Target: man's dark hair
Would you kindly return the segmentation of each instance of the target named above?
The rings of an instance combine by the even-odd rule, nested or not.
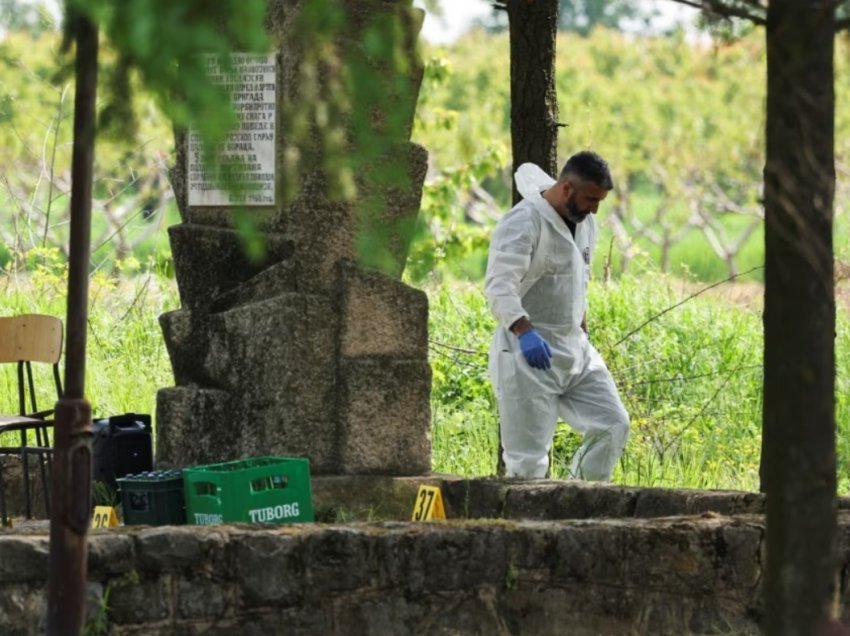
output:
[[[582,151],[569,158],[560,174],[560,179],[562,180],[570,176],[575,176],[582,180],[592,182],[606,190],[610,190],[614,187],[607,162],[599,155],[591,151]]]

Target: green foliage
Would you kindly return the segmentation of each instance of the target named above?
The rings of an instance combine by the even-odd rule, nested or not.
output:
[[[472,222],[470,215],[475,213],[476,206],[490,201],[477,201],[475,197],[483,192],[481,185],[493,174],[499,171],[505,160],[506,149],[500,146],[494,146],[470,163],[447,169],[431,180],[424,189],[418,229],[407,260],[406,273],[413,281],[421,281],[434,270],[445,271],[461,278],[476,279],[483,275],[490,234],[489,224]]]
[[[65,63],[58,52],[59,36],[48,31],[35,37],[27,33],[9,32],[0,42],[0,142],[4,149],[0,164],[0,267],[14,269],[23,267],[28,259],[27,252],[36,247],[55,247],[66,251],[68,240],[68,215],[72,138],[73,83],[56,72]],[[170,198],[170,188],[165,172],[165,158],[172,144],[170,131],[149,94],[138,93],[132,105],[137,123],[134,136],[126,135],[120,139],[98,138],[95,163],[93,248],[107,245],[122,258],[162,228],[166,215],[166,203]],[[103,58],[114,58],[114,54],[106,47]],[[97,262],[103,261],[103,252],[94,254]]]
[[[174,281],[164,278],[152,264],[146,273],[132,274],[133,266],[124,265],[124,274],[119,277],[97,272],[90,280],[88,342],[86,373],[86,395],[95,418],[129,412],[154,413],[156,390],[174,384],[170,365],[158,322],[158,315],[179,307]],[[5,277],[0,284],[0,315],[12,315],[24,313],[44,313],[66,319],[67,265],[64,258],[55,250],[44,250],[34,262],[31,273]],[[4,365],[0,372],[0,412],[17,413],[16,379],[14,365]],[[50,408],[57,400],[47,365],[34,365],[39,408]]]
[[[694,299],[654,320],[629,337],[625,337],[640,324],[691,293],[692,286],[651,274],[640,278],[624,278],[609,287],[594,286],[590,302],[591,337],[610,367],[632,418],[632,437],[615,478],[634,485],[671,486],[686,484],[697,487],[757,489],[757,471],[760,449],[761,409],[761,321],[758,312],[732,307],[716,300]]]
[[[616,187],[601,208],[600,218],[604,226],[594,268],[600,273],[611,237],[615,237],[612,259],[614,273],[628,271],[634,261],[648,254],[668,271],[712,281],[763,263],[762,206],[761,201],[764,143],[765,57],[763,32],[757,31],[735,42],[695,43],[678,34],[667,37],[628,37],[598,28],[586,39],[570,34],[559,35],[556,80],[561,121],[566,124],[559,137],[559,156],[563,159],[582,148],[591,148],[610,160]],[[510,207],[510,166],[508,157],[482,181],[467,180],[489,193],[488,212],[469,219],[464,208],[473,191],[460,189],[454,199],[428,194],[441,186],[445,175],[455,178],[493,148],[510,148],[509,42],[506,34],[493,35],[478,31],[448,47],[425,49],[429,62],[420,99],[415,138],[429,149],[433,166],[423,207],[424,225],[447,218],[460,220],[449,228],[461,243],[475,229],[491,230],[494,220]],[[836,57],[836,155],[840,175],[850,166],[850,109],[841,106],[850,96],[848,42],[840,42]],[[839,179],[836,200],[836,251],[842,260],[850,256],[848,209],[850,205],[850,189]],[[417,262],[416,276],[422,276],[423,263]],[[424,232],[418,240],[434,240]],[[451,235],[439,242],[452,245]],[[470,273],[474,279],[481,271],[473,268]]]
[[[632,485],[757,490],[761,423],[762,351],[761,318],[757,310],[736,306],[721,297],[705,295],[694,299],[652,321],[630,336],[639,325],[697,291],[694,285],[649,272],[639,277],[624,277],[616,283],[591,285],[589,324],[592,342],[605,358],[632,419],[630,441],[613,477],[616,483]],[[434,470],[473,476],[494,474],[498,447],[496,407],[487,372],[487,349],[494,325],[479,287],[458,283],[428,288],[431,301],[431,343]],[[837,347],[837,415],[839,447],[839,477],[842,493],[850,490],[850,446],[840,440],[850,439],[850,384],[850,322],[846,311],[840,313]],[[554,438],[553,477],[563,478],[581,439],[564,423],[559,424]]]
[[[487,351],[494,324],[481,290],[473,285],[427,286],[430,301],[429,332],[433,383],[431,400],[432,425],[433,467],[435,472],[470,475],[494,475],[499,445],[497,410],[487,370]]]
[[[206,55],[218,56],[226,70],[230,70],[229,53],[234,52],[265,52],[269,45],[264,25],[266,3],[262,0],[220,0],[212,4],[201,0],[150,0],[146,2],[116,2],[112,0],[67,0],[66,40],[70,43],[75,35],[76,15],[86,15],[100,26],[117,54],[114,65],[107,71],[111,79],[108,101],[102,113],[108,121],[121,121],[123,131],[133,119],[130,73],[137,72],[146,88],[155,95],[160,106],[176,126],[194,126],[211,147],[222,140],[235,121],[229,98],[224,89],[206,75]]]
[[[98,604],[97,611],[95,615],[83,626],[82,636],[106,636],[109,632],[109,621],[108,617],[109,611],[109,599],[111,588],[107,583],[104,589],[103,594]]]
[[[142,4],[106,0],[69,0],[64,43],[71,44],[81,14],[94,19],[103,33],[98,94],[101,100],[94,200],[95,247],[109,239],[121,259],[138,246],[135,236],[146,240],[175,209],[163,207],[170,195],[164,160],[173,143],[163,113],[179,131],[191,126],[202,134],[206,162],[217,162],[215,150],[236,120],[226,91],[205,74],[210,55],[221,61],[225,76],[232,72],[229,52],[264,52],[272,47],[265,26],[268,3],[263,0],[227,0],[210,4],[200,0],[156,0]],[[416,74],[406,53],[416,13],[380,12],[351,37],[344,6],[329,0],[309,0],[287,34],[287,45],[299,51],[298,95],[289,95],[283,110],[286,150],[279,154],[278,169],[284,200],[292,197],[301,186],[305,172],[321,168],[329,198],[348,200],[361,196],[362,254],[376,261],[368,264],[383,268],[388,264],[387,237],[391,232],[412,234],[412,226],[388,227],[386,191],[409,189],[408,176],[397,154],[406,151],[405,141],[415,102],[411,80]],[[0,224],[4,246],[0,247],[0,264],[15,269],[33,246],[66,246],[71,135],[70,120],[73,95],[69,60],[58,53],[56,34],[42,33],[35,41],[30,33],[13,32],[0,41],[0,124],[0,138],[7,152],[0,164],[6,166],[0,186],[0,213],[11,222]],[[264,248],[254,215],[242,211],[233,217],[250,257],[259,258]],[[374,117],[377,104],[385,111],[380,121]],[[233,180],[222,185],[233,190],[239,185]],[[30,74],[35,81],[20,81]]]

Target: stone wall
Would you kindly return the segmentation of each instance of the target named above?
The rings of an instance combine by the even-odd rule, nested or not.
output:
[[[93,531],[89,537],[88,636],[188,636],[241,634],[245,636],[477,635],[590,636],[667,635],[671,636],[754,635],[759,633],[764,552],[764,496],[755,493],[635,488],[577,482],[500,480],[439,477],[324,476],[313,479],[313,500],[321,520],[387,519],[340,524],[131,527]],[[43,633],[49,537],[43,521],[0,530],[0,635],[27,636]],[[411,523],[409,519],[419,484],[440,486],[449,522]],[[841,574],[842,607],[847,607],[846,573],[850,567],[850,499],[839,499],[838,570]]]
[[[246,636],[467,634],[485,636],[529,634],[545,636],[758,634],[764,531],[761,518],[710,516],[701,518],[535,522],[364,523],[346,526],[151,528],[94,531],[89,540],[89,622],[105,621],[112,636],[241,635]],[[0,534],[0,632],[6,636],[28,636],[43,633],[48,541],[46,534]],[[842,520],[842,556],[847,563],[850,526]]]

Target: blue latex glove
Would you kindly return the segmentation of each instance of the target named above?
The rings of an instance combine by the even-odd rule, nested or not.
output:
[[[550,369],[552,354],[549,344],[533,328],[519,336],[520,348],[526,360],[531,367],[539,369]]]

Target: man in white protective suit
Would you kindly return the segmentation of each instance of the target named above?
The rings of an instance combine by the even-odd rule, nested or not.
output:
[[[586,324],[586,294],[597,230],[593,216],[613,186],[607,163],[597,154],[585,150],[568,159],[557,182],[534,164],[523,164],[516,172],[517,189],[524,198],[498,223],[491,240],[484,290],[498,325],[490,350],[490,372],[499,406],[504,465],[508,477],[545,478],[555,426],[559,416],[583,437],[583,443],[573,459],[570,470],[573,478],[608,482],[628,438],[629,417],[621,401],[611,375],[601,357],[588,340]]]

